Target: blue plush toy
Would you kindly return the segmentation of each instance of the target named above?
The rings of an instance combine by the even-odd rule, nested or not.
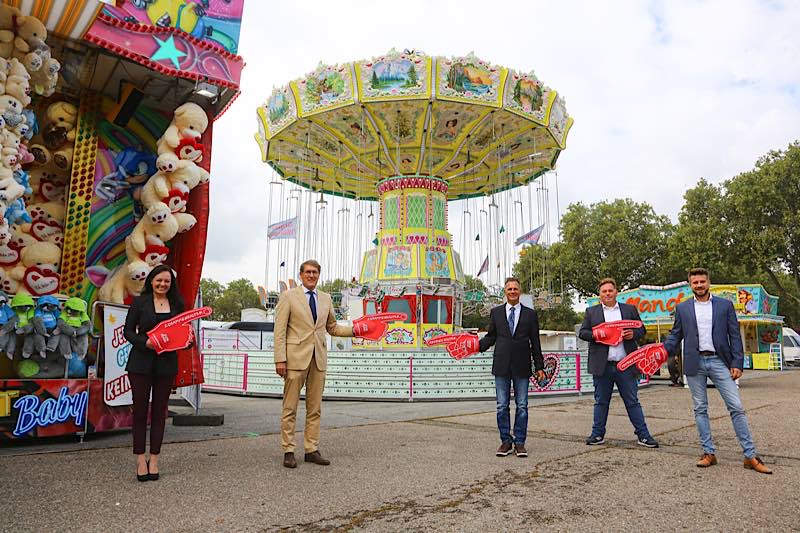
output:
[[[13,176],[16,182],[25,188],[24,195],[31,195],[33,191],[30,186],[29,179],[29,173],[21,168],[13,170]]]
[[[19,198],[8,205],[5,213],[5,217],[9,225],[24,223],[31,223],[32,219],[27,210],[25,202],[23,198]]]
[[[31,140],[31,138],[39,132],[38,122],[35,113],[30,109],[23,109],[22,113],[25,117],[27,126],[28,126],[27,130],[23,135],[27,140]]]
[[[6,354],[9,359],[13,359],[13,350],[7,351],[10,335],[14,330],[18,319],[16,314],[12,308],[8,305],[8,297],[6,293],[0,290],[0,351],[6,352]]]
[[[156,173],[156,155],[150,151],[146,151],[131,147],[126,147],[116,155],[114,164],[116,170],[100,179],[95,188],[95,194],[102,199],[110,203],[128,193],[134,200],[134,216],[137,220],[141,218],[141,207],[138,196],[139,191],[149,177]]]
[[[60,313],[60,304],[57,298],[50,295],[40,296],[37,302],[32,321],[34,328],[34,350],[39,353],[40,357],[44,359],[46,356],[45,352],[55,350],[58,346],[59,341],[58,320]]]

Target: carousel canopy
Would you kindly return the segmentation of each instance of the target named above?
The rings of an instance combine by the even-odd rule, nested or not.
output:
[[[525,184],[554,167],[573,121],[567,114],[564,100],[535,76],[489,63],[472,55],[454,58],[432,57],[416,51],[397,52],[393,50],[384,56],[334,66],[322,65],[303,78],[276,89],[258,111],[258,132],[255,136],[265,160],[284,178],[316,191],[360,199],[375,199],[377,182],[396,175],[426,175],[440,177],[449,183],[448,200],[488,194]]]

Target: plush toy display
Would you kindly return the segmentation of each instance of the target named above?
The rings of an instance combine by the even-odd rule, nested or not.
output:
[[[72,297],[65,301],[62,316],[58,319],[59,341],[58,347],[61,355],[67,359],[71,359],[76,356],[79,359],[84,359],[88,350],[89,342],[89,335],[91,328],[90,319],[87,313],[87,306],[86,302],[78,298]]]
[[[57,60],[51,56],[50,48],[40,39],[32,49],[40,58],[41,62],[41,67],[31,73],[31,89],[38,95],[49,97],[54,93],[57,85],[61,66]]]
[[[34,51],[34,48],[41,43],[45,42],[47,38],[47,30],[44,24],[38,19],[32,16],[17,16],[15,20],[15,33],[13,57],[18,59],[31,72],[38,70],[42,67],[42,57]]]
[[[24,107],[28,107],[31,103],[30,92],[30,75],[23,64],[15,58],[8,61],[8,68],[5,86],[5,94],[12,96],[18,100]]]
[[[126,253],[128,260],[128,271],[132,278],[137,279],[143,275],[142,281],[154,266],[161,264],[166,260],[168,249],[165,244],[178,233],[180,228],[179,223],[166,204],[156,203],[149,208],[143,217],[137,224],[130,236],[126,237]]]
[[[205,111],[198,105],[193,103],[186,103],[175,109],[172,122],[157,143],[157,165],[160,170],[167,172],[171,172],[177,169],[180,159],[178,155],[179,147],[183,139],[188,139],[192,141],[198,141],[208,126],[208,118]]]
[[[42,359],[46,358],[46,351],[54,351],[59,345],[59,341],[60,333],[58,329],[58,320],[60,316],[60,305],[58,300],[52,296],[47,295],[39,298],[36,304],[33,318],[31,319],[33,326],[33,344],[34,350]]]
[[[111,271],[109,271],[103,267],[91,267],[87,269],[87,275],[94,285],[99,286],[98,295],[100,301],[117,303],[130,304],[135,296],[141,294],[146,276],[142,277],[138,276],[135,278],[130,275],[128,269],[128,262]]]
[[[32,320],[35,306],[33,298],[29,295],[25,294],[17,294],[12,299],[10,305],[16,316],[15,328],[14,333],[9,335],[7,346],[7,353],[14,354],[20,341],[22,341],[23,345],[22,354],[24,359],[30,358],[33,352],[33,336],[32,338],[33,327]]]
[[[14,350],[8,350],[9,339],[14,335],[15,328],[17,321],[17,316],[13,309],[8,304],[8,295],[4,292],[0,290],[0,351],[5,352],[9,359],[13,359],[14,354]]]
[[[60,284],[59,267],[61,256],[61,249],[55,244],[48,242],[40,242],[36,241],[24,247],[21,252],[21,264],[16,266],[11,272],[11,277],[20,284],[18,294],[30,294],[41,296],[57,292]]]
[[[156,172],[147,182],[143,188],[141,194],[142,204],[146,209],[155,203],[163,202],[170,206],[171,212],[176,213],[185,211],[189,192],[199,184],[209,181],[209,173],[191,161],[181,161],[174,171],[168,173],[161,171]]]

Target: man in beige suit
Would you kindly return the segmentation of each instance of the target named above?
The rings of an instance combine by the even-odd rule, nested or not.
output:
[[[321,270],[320,264],[314,260],[307,260],[299,266],[302,285],[282,293],[277,304],[274,331],[274,352],[276,371],[284,380],[284,391],[281,424],[281,443],[284,453],[283,465],[288,468],[296,468],[297,464],[294,454],[295,446],[295,428],[297,409],[301,389],[306,385],[306,419],[304,437],[305,461],[321,465],[329,465],[330,461],[322,457],[319,450],[321,403],[327,363],[326,332],[333,336],[353,337],[353,327],[337,325],[333,310],[332,300],[329,294],[316,290]]]

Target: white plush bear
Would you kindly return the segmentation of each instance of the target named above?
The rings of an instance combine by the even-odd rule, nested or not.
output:
[[[57,293],[60,285],[59,267],[61,256],[61,249],[55,244],[48,242],[37,242],[27,245],[21,252],[21,264],[16,266],[11,272],[11,277],[21,285],[16,293],[31,294],[36,296]]]
[[[7,59],[11,58],[14,50],[15,28],[15,21],[21,17],[21,12],[15,7],[2,3],[0,6],[0,57]]]
[[[142,205],[146,208],[156,203],[162,202],[167,204],[173,213],[185,211],[189,193],[196,185],[209,181],[209,175],[207,171],[190,161],[181,160],[174,171],[167,173],[160,170],[150,177],[142,189],[141,196]]]
[[[7,63],[8,68],[5,85],[5,94],[12,96],[18,100],[24,107],[28,107],[31,103],[30,92],[30,75],[23,64],[22,65],[18,59],[14,58]]]
[[[125,239],[126,255],[128,259],[128,272],[133,279],[146,270],[145,277],[153,267],[164,262],[168,253],[166,243],[173,238],[180,230],[180,224],[167,205],[162,203],[156,203],[149,207],[130,235]]]
[[[205,111],[198,105],[190,102],[182,105],[175,109],[172,122],[157,143],[157,167],[164,172],[171,172],[177,169],[180,158],[177,151],[182,139],[186,139],[198,141],[208,126],[208,118]]]

